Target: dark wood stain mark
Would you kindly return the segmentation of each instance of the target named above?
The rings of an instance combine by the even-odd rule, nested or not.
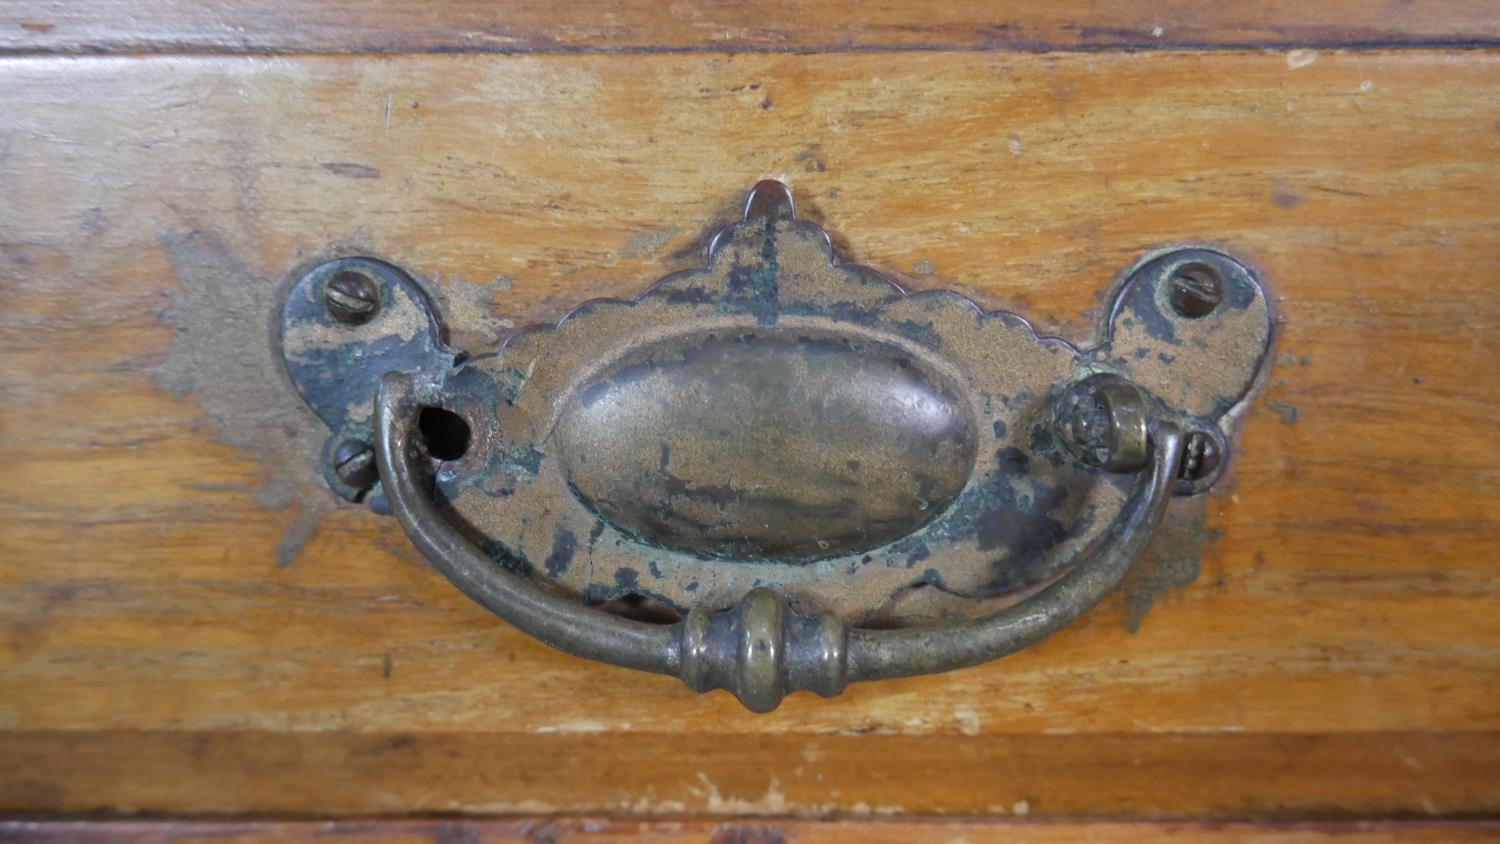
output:
[[[433,844],[479,844],[483,839],[478,828],[474,823],[467,821],[452,821],[443,823],[432,831],[430,836]]]
[[[787,840],[785,833],[778,827],[766,825],[756,825],[734,824],[717,828],[710,839],[710,844],[784,844]]]
[[[806,172],[826,172],[827,167],[823,157],[823,152],[820,144],[812,143],[804,150],[794,155],[794,161],[801,163]]]
[[[326,162],[320,165],[325,171],[338,176],[360,179],[378,179],[381,175],[380,171],[376,168],[361,164],[350,162]]]
[[[297,516],[284,530],[277,544],[275,567],[281,569],[291,565],[316,532],[321,511],[314,508],[302,508]]]
[[[1266,408],[1276,414],[1283,425],[1294,425],[1298,422],[1299,412],[1297,407],[1288,403],[1274,400],[1268,400],[1265,404]]]
[[[1295,187],[1284,184],[1278,184],[1272,190],[1271,197],[1274,204],[1283,209],[1292,209],[1301,204],[1305,198]]]

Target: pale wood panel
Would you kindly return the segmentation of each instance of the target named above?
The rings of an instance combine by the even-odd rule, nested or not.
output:
[[[326,52],[517,51],[528,52],[714,50],[794,51],[992,49],[1015,50],[1227,47],[1493,46],[1500,42],[1500,12],[1490,0],[1236,0],[1053,0],[946,0],[926,3],[870,0],[739,2],[735,0],[614,0],[610,2],[523,0],[379,0],[373,3],[350,0],[220,0],[211,4],[186,0],[87,0],[52,4],[31,0],[0,0],[0,50],[98,52],[173,51],[305,51]]]
[[[0,74],[0,466],[0,719],[9,756],[31,761],[0,772],[7,809],[656,811],[1001,810],[1024,800],[1034,813],[1467,812],[1495,810],[1500,652],[1496,453],[1500,156],[1500,58],[1486,53],[1163,53],[1094,55],[929,54],[804,56],[9,59]],[[1197,576],[1167,547],[1147,572],[1167,581],[1142,621],[1142,585],[1041,646],[998,664],[938,677],[859,686],[833,702],[797,696],[771,716],[751,717],[723,694],[697,697],[672,680],[587,664],[552,652],[483,614],[419,564],[392,521],[333,503],[310,472],[319,436],[276,369],[266,332],[278,282],[308,258],[349,248],[388,256],[435,281],[464,345],[487,343],[513,322],[555,317],[586,297],[635,293],[658,275],[693,264],[711,224],[729,220],[745,188],[763,176],[782,177],[851,254],[918,287],[955,287],[1077,339],[1114,272],[1161,243],[1211,239],[1258,263],[1279,300],[1282,360],[1251,410],[1230,484],[1208,502],[1178,502],[1173,519],[1205,556]],[[1161,773],[1113,792],[1079,771],[1118,772],[1148,756]],[[572,755],[640,760],[616,779],[578,777]],[[419,756],[372,768],[353,761],[394,733]],[[289,766],[305,755],[334,763],[338,784]],[[466,773],[467,788],[432,789],[447,765]],[[921,791],[909,791],[914,754],[923,754]],[[1023,749],[1024,771],[1000,767]]]
[[[856,841],[868,844],[987,844],[1150,844],[1154,842],[1200,842],[1204,844],[1386,844],[1390,842],[1437,842],[1455,844],[1500,839],[1500,827],[1489,823],[1254,824],[1069,823],[1035,824],[1000,821],[847,821],[825,822],[790,820],[737,823],[709,820],[643,822],[620,819],[532,819],[495,821],[241,822],[192,822],[188,821],[0,822],[0,841],[92,843],[110,841],[162,844],[251,844],[255,842],[335,842],[339,844],[504,844],[515,841],[530,844],[606,844],[623,841],[663,844],[815,844]]]

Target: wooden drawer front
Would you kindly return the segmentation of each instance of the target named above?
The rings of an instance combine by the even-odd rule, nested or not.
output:
[[[1186,817],[1474,816],[1500,810],[1500,506],[1496,470],[1500,383],[1500,57],[1488,50],[1208,50],[1008,52],[950,49],[784,53],[687,51],[526,55],[9,55],[0,66],[0,608],[0,810],[333,815],[437,813],[1172,815]],[[516,325],[556,317],[586,298],[633,294],[653,278],[700,262],[705,212],[727,222],[748,185],[768,176],[791,184],[805,214],[854,247],[848,254],[915,288],[951,288],[1035,318],[1041,331],[1079,339],[1113,273],[1161,244],[1211,241],[1255,262],[1276,300],[1278,357],[1247,415],[1228,481],[1208,497],[1174,502],[1166,531],[1121,593],[1046,643],[999,663],[934,677],[859,685],[832,701],[797,694],[771,715],[751,716],[725,694],[693,695],[676,681],[583,662],[549,650],[473,606],[420,562],[392,520],[336,501],[314,472],[322,434],[285,381],[267,333],[281,283],[313,259],[352,251],[389,257],[421,274],[439,294],[458,346],[482,348]]]

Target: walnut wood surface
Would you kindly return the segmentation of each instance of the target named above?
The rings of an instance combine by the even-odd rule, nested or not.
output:
[[[1490,0],[1100,0],[945,0],[936,3],[895,0],[776,0],[748,3],[737,0],[612,0],[608,4],[581,0],[219,0],[207,4],[198,0],[71,0],[67,3],[0,0],[0,50],[33,52],[222,51],[313,52],[449,52],[702,51],[706,50],[795,51],[992,49],[1021,50],[1207,47],[1495,46],[1500,43],[1500,9]]]
[[[9,58],[0,64],[0,744],[0,810],[365,815],[414,812],[915,813],[1337,817],[1490,814],[1500,809],[1500,505],[1496,426],[1500,419],[1500,57],[1484,51],[1051,53],[935,52],[756,55]],[[935,677],[860,686],[831,702],[797,695],[771,716],[751,716],[725,695],[694,696],[676,681],[590,664],[555,653],[483,613],[420,564],[391,520],[334,501],[312,472],[321,435],[278,369],[268,335],[278,285],[308,260],[349,250],[385,255],[425,276],[442,295],[458,344],[477,349],[517,322],[554,318],[584,298],[632,294],[663,273],[696,264],[706,236],[760,177],[782,178],[852,256],[919,288],[952,287],[1076,340],[1115,272],[1160,244],[1210,240],[1258,264],[1282,314],[1277,362],[1250,408],[1228,481],[1209,499],[1176,503],[1170,532],[1126,591],[1043,645],[997,664]]]

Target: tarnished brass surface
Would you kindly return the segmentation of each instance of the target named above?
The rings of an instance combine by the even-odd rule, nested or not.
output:
[[[552,436],[566,476],[583,501],[615,525],[656,546],[724,558],[804,561],[866,551],[911,533],[951,504],[972,470],[977,440],[974,420],[958,388],[900,347],[808,331],[795,335],[747,329],[682,335],[637,350],[573,394]]]
[[[788,189],[771,181],[752,190],[743,220],[714,239],[707,267],[667,277],[636,299],[586,302],[556,324],[519,331],[495,353],[471,357],[446,351],[438,321],[397,317],[426,300],[412,278],[385,264],[349,258],[313,269],[291,289],[283,324],[284,355],[305,399],[331,425],[329,481],[347,498],[364,496],[361,444],[374,448],[381,480],[367,493],[376,508],[388,506],[437,568],[483,605],[563,650],[683,677],[694,689],[729,688],[754,709],[766,709],[797,688],[833,695],[849,681],[927,672],[994,658],[1045,636],[1088,608],[1123,578],[1171,494],[1201,491],[1219,475],[1228,445],[1219,423],[1250,387],[1268,348],[1271,324],[1264,292],[1245,267],[1213,249],[1171,249],[1149,256],[1121,277],[1097,346],[1081,350],[1057,338],[1042,338],[1013,313],[987,313],[953,292],[909,294],[866,267],[837,263],[825,232],[796,218]],[[388,370],[375,410],[356,393]]]

